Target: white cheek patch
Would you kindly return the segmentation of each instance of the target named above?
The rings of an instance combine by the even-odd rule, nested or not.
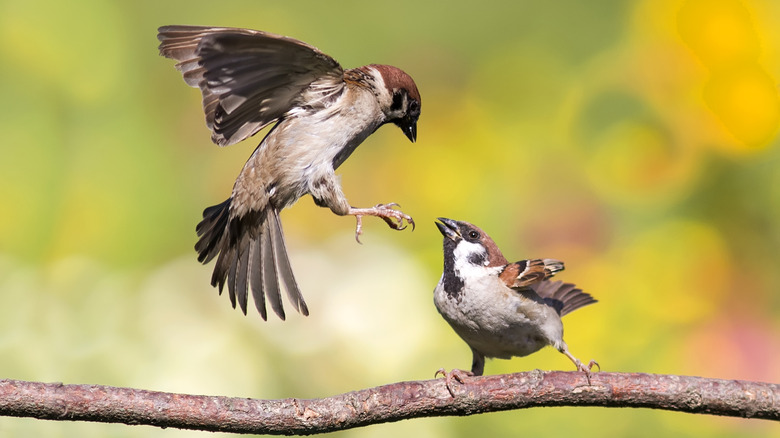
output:
[[[392,98],[391,94],[387,88],[384,78],[380,71],[373,67],[368,67],[369,73],[374,82],[374,86],[376,90],[385,90],[385,92],[381,92],[377,95],[377,99],[382,107],[390,108]]]
[[[460,272],[464,276],[475,270],[484,271],[484,269],[489,263],[486,250],[481,244],[473,243],[462,240],[458,244],[454,250],[455,270]]]

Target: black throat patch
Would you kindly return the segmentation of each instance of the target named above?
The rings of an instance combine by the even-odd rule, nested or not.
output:
[[[456,244],[451,239],[444,237],[444,268],[442,282],[443,280],[443,287],[449,298],[460,302],[460,294],[465,285],[463,281],[455,271],[454,266],[454,254],[453,254]]]

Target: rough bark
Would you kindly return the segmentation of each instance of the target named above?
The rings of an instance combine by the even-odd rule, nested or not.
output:
[[[226,432],[262,434],[314,434],[427,416],[471,415],[477,413],[545,406],[591,406],[649,408],[693,413],[780,420],[780,384],[683,376],[630,373],[594,373],[589,385],[583,373],[573,372],[544,372],[538,371],[468,378],[463,383],[452,382],[453,398],[442,379],[396,383],[320,399],[295,399],[269,400],[191,395],[94,385],[71,385],[0,379],[0,415],[55,420],[104,422]]]

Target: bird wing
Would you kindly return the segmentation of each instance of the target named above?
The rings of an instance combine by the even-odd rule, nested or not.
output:
[[[584,292],[573,284],[559,281],[549,281],[548,279],[564,268],[563,262],[552,259],[533,259],[507,264],[499,276],[506,285],[527,298],[537,301],[541,301],[555,309],[559,316],[563,316],[579,308],[597,302],[590,294]]]
[[[551,259],[533,259],[529,260],[524,260],[513,263],[507,264],[499,275],[502,281],[510,288],[516,289],[527,287],[544,280],[564,269],[563,263],[557,260]]]
[[[159,49],[161,55],[178,61],[176,68],[181,71],[187,84],[201,89],[207,126],[212,132],[212,141],[221,146],[234,144],[251,136],[281,117],[299,103],[297,99],[303,91],[310,87],[324,99],[340,93],[344,86],[342,67],[332,58],[310,45],[294,39],[266,32],[235,28],[188,26],[163,26],[158,29]]]

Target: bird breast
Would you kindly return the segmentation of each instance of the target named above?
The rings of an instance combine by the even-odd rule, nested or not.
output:
[[[524,356],[534,352],[562,337],[562,322],[550,307],[525,297],[509,288],[495,274],[478,277],[465,281],[463,290],[455,297],[450,296],[443,290],[443,282],[439,283],[434,293],[434,301],[437,308],[444,318],[467,344],[488,357],[509,358],[513,356]]]
[[[333,178],[334,170],[370,135],[383,123],[383,115],[373,94],[364,88],[348,86],[338,99],[333,100],[325,107],[308,108],[304,105],[294,108],[269,132],[244,166],[234,188],[234,195],[265,189],[275,206],[282,208],[289,206],[309,191],[309,187],[318,181]],[[250,202],[258,196],[245,196]]]

